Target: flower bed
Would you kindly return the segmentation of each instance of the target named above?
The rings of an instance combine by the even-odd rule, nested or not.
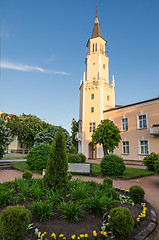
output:
[[[118,206],[126,207],[130,210],[135,223],[134,229],[131,235],[126,237],[127,240],[132,240],[134,236],[150,223],[150,207],[148,203],[136,204],[134,205],[128,194],[128,190],[116,188],[114,190],[109,186],[105,186],[100,183],[96,183],[92,181],[82,181],[78,179],[69,182],[67,191],[57,191],[56,194],[43,188],[41,180],[34,179],[28,180],[16,179],[9,182],[0,184],[0,196],[1,212],[8,205],[17,205],[15,204],[23,205],[27,208],[31,209],[32,213],[32,218],[33,228],[28,231],[23,240],[34,240],[41,239],[45,240],[58,239],[89,239],[93,240],[102,239],[111,239],[113,234],[108,224],[108,217],[110,209],[114,207],[120,207]],[[47,205],[51,207],[48,213],[53,212],[45,218],[48,220],[41,219],[37,219],[35,212],[31,207],[31,202],[40,202],[40,204],[48,200]],[[77,210],[79,205],[81,210],[81,215],[77,216],[78,221],[75,219],[69,220],[65,212],[60,209],[64,209],[63,202],[68,203],[73,203],[71,212]],[[112,239],[118,239],[117,236]],[[51,206],[50,202],[54,203]],[[5,194],[2,193],[4,189]],[[101,197],[104,195],[105,199]],[[62,207],[60,208],[60,203]]]

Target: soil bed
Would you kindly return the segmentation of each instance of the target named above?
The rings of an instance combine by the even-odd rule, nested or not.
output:
[[[60,217],[61,213],[56,209],[55,210],[56,214],[52,216],[49,220],[45,221],[40,221],[34,218],[34,215],[32,218],[31,224],[32,222],[34,224],[34,228],[28,231],[24,238],[24,240],[37,240],[38,238],[35,234],[35,228],[38,228],[41,233],[45,232],[48,233],[44,236],[49,240],[51,239],[51,234],[54,233],[58,236],[62,233],[67,239],[71,239],[71,237],[74,233],[77,237],[81,234],[88,234],[88,236],[93,236],[92,235],[93,231],[96,230],[99,234],[101,230],[102,221],[103,221],[102,217],[99,217],[86,211],[80,221],[74,223],[67,220],[65,220]],[[137,224],[136,223],[136,219],[138,216],[142,211],[142,207],[139,203],[134,206],[129,205],[131,204],[124,204],[116,203],[114,207],[123,206],[121,207],[126,207],[131,211],[132,215],[133,218],[135,222],[135,226],[133,231],[130,235],[123,239],[124,240],[133,240],[136,234],[137,234],[143,230],[151,221],[151,209],[153,209],[151,205],[146,201],[145,201],[147,209],[147,215],[144,219],[144,220]],[[22,205],[24,205],[27,209],[29,203],[22,201],[17,204]],[[112,236],[108,235],[108,240],[110,240]],[[112,239],[117,240],[120,238],[115,237]],[[6,208],[0,209],[0,213],[1,211]],[[106,210],[109,212],[110,210],[111,209]],[[107,213],[106,220],[108,215]],[[93,239],[93,237],[91,238],[88,239]],[[0,240],[2,240],[1,236]],[[108,231],[108,229],[105,230]]]

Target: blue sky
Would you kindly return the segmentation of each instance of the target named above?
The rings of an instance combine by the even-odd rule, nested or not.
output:
[[[159,0],[153,0],[79,0],[58,1],[52,0],[1,0],[0,5],[1,27],[1,61],[0,84],[0,110],[4,112],[19,115],[23,113],[29,114],[34,114],[48,122],[55,125],[60,125],[70,131],[72,118],[78,120],[79,114],[79,87],[80,81],[83,77],[84,65],[84,61],[87,54],[86,43],[91,36],[95,19],[96,5],[98,3],[98,17],[103,38],[108,41],[108,47],[110,62],[110,80],[113,73],[115,77],[116,104],[123,105],[157,97],[159,97]]]

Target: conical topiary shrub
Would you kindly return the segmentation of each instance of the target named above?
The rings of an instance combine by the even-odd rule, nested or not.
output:
[[[59,129],[56,133],[52,144],[51,147],[48,160],[47,159],[46,173],[43,179],[43,181],[44,185],[49,187],[55,189],[59,188],[64,187],[67,185],[68,179],[67,171],[68,169],[68,159],[67,155],[66,142],[64,134],[62,131],[62,129]]]

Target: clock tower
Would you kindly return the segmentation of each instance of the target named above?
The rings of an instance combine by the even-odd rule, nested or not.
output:
[[[107,41],[103,39],[101,32],[100,26],[97,15],[97,8],[96,11],[96,16],[92,36],[87,43],[88,52],[85,61],[85,70],[84,74],[83,79],[80,84],[80,99],[79,122],[79,133],[77,134],[78,144],[78,152],[85,154],[86,157],[91,159],[102,158],[103,154],[102,146],[98,145],[93,145],[91,136],[93,132],[103,118],[103,110],[106,110],[115,107],[114,76],[113,76],[111,85],[109,82],[109,58],[106,52],[107,45]]]

